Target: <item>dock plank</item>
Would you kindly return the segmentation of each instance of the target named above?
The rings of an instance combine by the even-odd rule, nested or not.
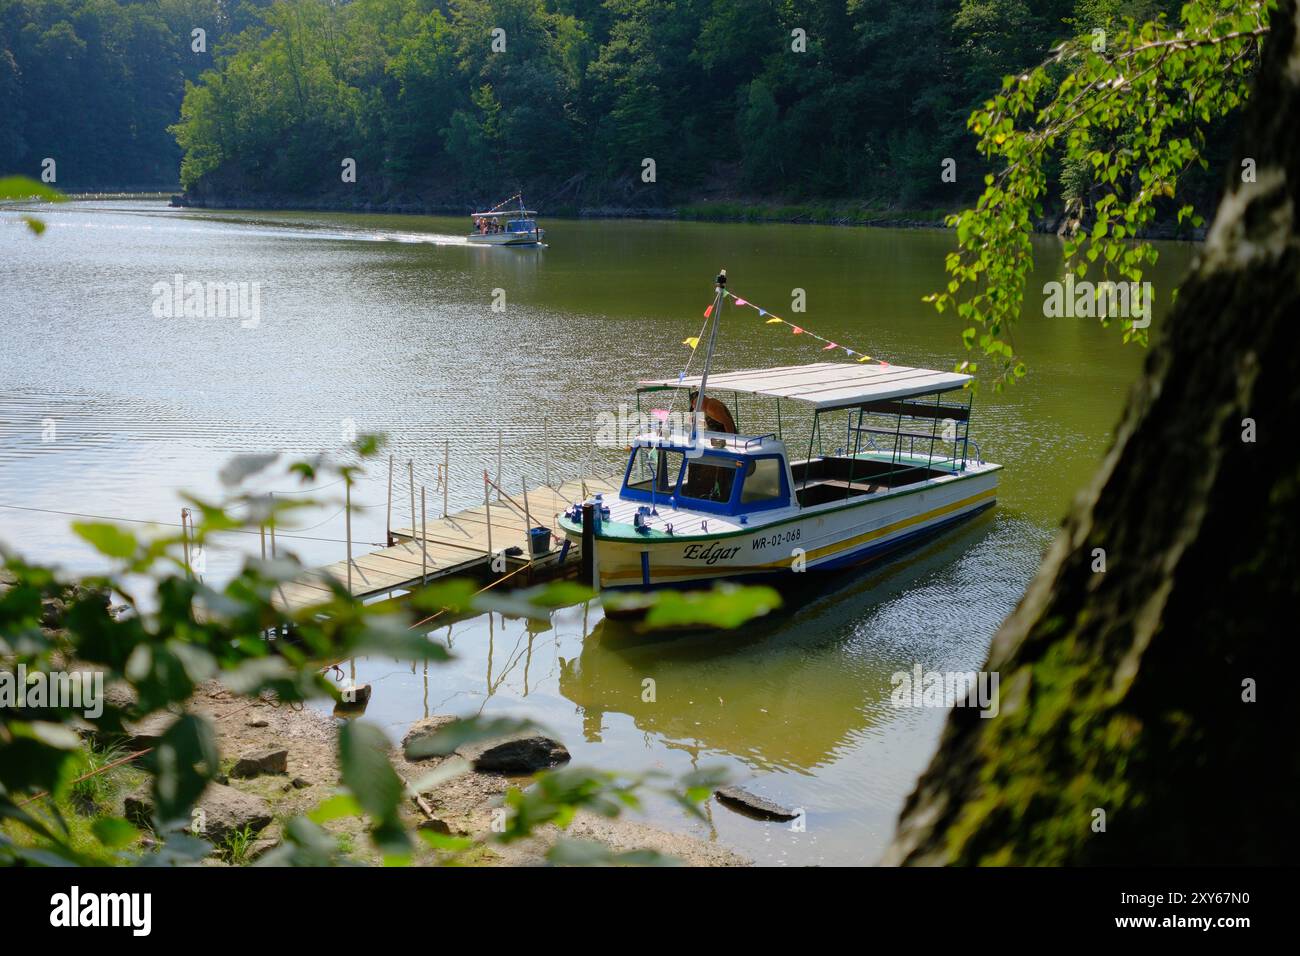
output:
[[[556,517],[573,503],[583,498],[584,482],[574,478],[552,487],[529,487],[527,517],[523,508],[523,493],[505,490],[512,500],[496,500],[423,523],[423,535],[408,527],[391,528],[394,545],[352,556],[352,595],[364,599],[418,586],[423,572],[427,582],[480,570],[490,560],[489,537],[495,550],[517,547],[527,550],[528,517],[534,526],[547,526],[557,532]],[[347,586],[348,565],[345,559],[305,572],[301,577],[276,589],[275,605],[289,612],[327,602],[332,595],[324,578],[330,576]],[[622,474],[585,479],[586,494],[612,493],[621,486]],[[570,548],[566,564],[576,560],[580,549]],[[427,564],[422,557],[420,540],[427,555]]]

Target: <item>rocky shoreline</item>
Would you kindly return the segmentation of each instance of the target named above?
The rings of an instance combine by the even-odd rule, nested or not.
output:
[[[295,817],[308,815],[339,789],[338,728],[361,713],[370,688],[350,707],[340,705],[332,715],[300,704],[285,704],[269,695],[250,697],[236,693],[214,678],[199,685],[183,709],[210,722],[221,758],[220,771],[202,794],[195,809],[204,836],[214,847],[204,865],[250,865],[280,845],[283,826]],[[484,839],[499,821],[504,795],[513,787],[526,788],[533,772],[567,763],[570,755],[561,743],[535,733],[464,745],[448,756],[407,757],[407,745],[457,720],[452,714],[416,721],[400,742],[392,742],[388,756],[396,772],[413,787],[449,760],[468,765],[465,770],[404,801],[403,818],[410,829],[423,828],[450,836],[472,837],[478,844],[453,861],[465,866],[540,866],[560,836],[600,843],[613,853],[648,849],[690,866],[745,866],[752,862],[720,845],[623,816],[611,819],[580,810],[564,832],[551,824],[537,829],[529,838],[503,845]],[[180,714],[161,709],[113,734],[102,732],[92,720],[78,721],[83,750],[93,747],[112,758],[114,777],[104,785],[114,793],[103,803],[82,804],[76,811],[92,820],[105,816],[124,816],[141,830],[139,849],[146,850],[158,843],[149,829],[153,808],[146,776],[133,768],[130,757],[153,749]],[[363,817],[343,816],[321,824],[353,861],[377,865],[385,862],[367,838],[369,824]],[[64,598],[43,598],[42,628],[52,635],[61,628],[68,601],[84,593],[74,586]],[[126,682],[108,682],[103,688],[103,702],[124,710],[135,706],[135,692]],[[446,854],[417,842],[413,865],[433,865],[448,861]],[[57,666],[69,671],[92,671],[91,666],[60,659]],[[13,584],[13,577],[0,566],[0,595]]]
[[[201,798],[210,837],[219,842],[228,832],[248,826],[257,834],[243,861],[251,863],[279,844],[282,821],[310,812],[339,785],[336,738],[340,719],[306,707],[298,708],[263,699],[249,700],[210,682],[191,700],[190,712],[206,716],[214,726],[225,773]],[[420,795],[424,810],[412,799],[404,808],[408,824],[455,836],[478,836],[490,831],[494,814],[508,788],[527,785],[528,766],[537,769],[560,756],[552,752],[547,758],[534,752],[493,761],[471,760],[474,768]],[[648,848],[693,866],[746,866],[750,861],[716,844],[621,817],[612,820],[581,811],[563,835],[599,842],[616,852]],[[471,852],[467,862],[488,866],[539,866],[561,832],[548,825],[526,840],[507,845],[491,844]],[[403,744],[454,719],[447,715],[416,723],[389,754],[396,771],[408,782],[416,782],[452,756],[407,760]],[[345,843],[356,860],[378,865],[383,861],[366,839],[367,821],[347,816],[323,825]],[[127,796],[124,808],[129,816],[147,811],[140,794]],[[415,864],[439,863],[436,851],[420,849]],[[159,728],[140,727],[130,746],[147,745],[147,736]],[[221,859],[209,858],[211,865],[222,865]]]

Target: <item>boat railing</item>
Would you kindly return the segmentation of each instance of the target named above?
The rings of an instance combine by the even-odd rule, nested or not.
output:
[[[877,454],[890,454],[897,461],[902,458],[925,458],[928,467],[941,468],[948,466],[953,473],[959,472],[966,459],[960,448],[967,439],[964,434],[950,439],[928,433],[901,430],[897,428],[887,428],[859,425],[850,427],[850,431],[866,438],[871,451]],[[894,438],[893,448],[879,446],[873,439],[874,434]],[[952,446],[952,455],[944,453],[944,446]],[[917,451],[917,442],[923,443],[921,452]]]

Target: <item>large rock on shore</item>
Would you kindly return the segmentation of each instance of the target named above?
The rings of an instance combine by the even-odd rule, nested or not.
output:
[[[171,712],[164,710],[152,713],[137,722],[128,722],[125,726],[126,734],[124,738],[118,735],[109,735],[112,740],[119,741],[126,750],[135,751],[156,748],[160,743],[162,738],[178,718]]]
[[[197,835],[216,845],[222,843],[230,835],[247,827],[255,834],[271,823],[273,817],[271,805],[265,800],[218,783],[211,783],[205,790],[195,809],[202,812],[196,819],[201,828]],[[151,793],[144,791],[126,797],[124,805],[126,818],[142,826],[151,826],[154,807]]]
[[[439,715],[417,721],[410,726],[400,742],[404,752],[414,741],[424,738],[433,736],[439,731],[445,727],[456,722],[457,717],[449,715]],[[411,758],[407,759],[427,759],[424,757]]]
[[[288,750],[281,748],[270,747],[250,752],[242,755],[231,770],[231,776],[239,778],[250,778],[265,774],[287,774],[287,764]]]
[[[549,768],[570,760],[570,754],[562,744],[545,736],[525,732],[519,734],[466,744],[456,748],[455,753],[470,762],[476,771],[499,773],[530,773]]]
[[[523,732],[465,744],[455,747],[454,754],[472,763],[474,771],[490,773],[525,774],[555,766],[568,761],[571,755],[562,744],[550,738],[534,733]],[[411,745],[425,738],[431,737],[458,720],[455,716],[439,715],[413,723],[402,739],[403,750],[408,752]],[[409,757],[406,759],[421,760],[422,756]]]

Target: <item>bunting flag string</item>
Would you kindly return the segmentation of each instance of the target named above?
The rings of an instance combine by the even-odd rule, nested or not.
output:
[[[487,210],[487,212],[496,212],[509,203],[516,199],[521,199],[521,193],[516,193]]]
[[[780,324],[790,327],[794,335],[806,335],[823,343],[822,351],[844,350],[848,356],[853,357],[859,362],[873,361],[887,367],[891,363],[873,357],[868,354],[832,341],[778,316],[727,290],[725,294],[731,298],[736,306],[747,307],[756,310],[760,318],[764,318],[767,325]],[[711,314],[713,308],[711,304],[704,313],[706,320]],[[688,340],[682,344],[690,344],[692,340]]]

